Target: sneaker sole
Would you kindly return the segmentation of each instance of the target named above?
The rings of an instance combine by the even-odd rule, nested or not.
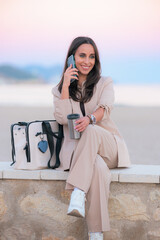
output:
[[[78,217],[84,218],[85,217],[81,215],[78,210],[74,209],[70,212],[66,214],[68,215]]]

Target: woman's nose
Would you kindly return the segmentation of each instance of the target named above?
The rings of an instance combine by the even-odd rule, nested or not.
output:
[[[85,63],[88,64],[89,62],[89,58],[86,57],[85,59]]]

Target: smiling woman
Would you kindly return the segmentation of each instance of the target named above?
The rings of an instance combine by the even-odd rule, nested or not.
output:
[[[85,197],[87,200],[86,206],[88,210],[86,217],[89,235],[89,240],[103,240],[103,231],[110,231],[110,226],[107,205],[108,205],[109,189],[111,178],[109,168],[126,167],[130,166],[130,161],[127,148],[123,139],[115,125],[110,118],[110,113],[113,107],[114,98],[113,83],[111,77],[101,77],[101,71],[99,55],[97,47],[93,40],[88,37],[77,37],[72,42],[69,48],[66,59],[61,81],[57,86],[53,88],[54,102],[55,109],[54,114],[55,118],[59,124],[63,125],[64,135],[64,139],[60,154],[61,163],[59,169],[65,170],[69,170],[69,174],[66,185],[66,190],[72,190],[71,198],[67,214],[78,217],[85,217]],[[81,135],[80,139],[70,139],[67,121],[67,116],[72,113],[77,114],[81,117],[76,119],[74,128]],[[67,66],[67,59],[74,55],[76,67],[72,68],[73,65]],[[71,81],[74,77],[77,81]]]

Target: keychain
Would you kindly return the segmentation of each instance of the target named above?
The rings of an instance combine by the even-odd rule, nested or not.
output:
[[[41,132],[40,138],[41,140],[38,144],[38,149],[43,153],[45,153],[47,150],[48,146],[48,142],[45,140],[43,140],[44,138],[43,134]]]

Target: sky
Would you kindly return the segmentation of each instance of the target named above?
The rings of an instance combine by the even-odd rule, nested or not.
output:
[[[125,83],[129,82],[152,83],[160,83],[160,0],[80,0],[82,1],[70,0],[0,0],[0,64],[9,63],[16,65],[23,66],[31,64],[39,64],[49,66],[56,64],[64,64],[64,60],[69,46],[72,40],[78,36],[89,36],[95,41],[99,50],[102,67],[102,73],[105,75],[112,75],[116,82]]]

